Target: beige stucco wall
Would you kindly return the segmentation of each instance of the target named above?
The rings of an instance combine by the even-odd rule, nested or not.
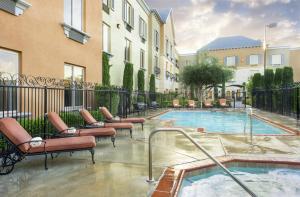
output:
[[[64,21],[64,1],[53,1],[27,0],[32,6],[25,11],[23,15],[16,16],[0,10],[0,47],[20,52],[21,60],[19,72],[23,74],[41,76],[60,78],[64,78],[64,63],[69,63],[81,66],[85,68],[86,81],[93,82],[101,82],[102,48],[102,28],[101,24],[102,12],[102,5],[100,1],[96,0],[85,0],[85,16],[84,29],[87,34],[91,36],[90,40],[85,44],[78,43],[66,37],[62,26],[61,25]]]
[[[290,50],[290,65],[293,69],[294,75],[294,81],[299,82],[300,80],[300,48],[298,48],[294,50]]]

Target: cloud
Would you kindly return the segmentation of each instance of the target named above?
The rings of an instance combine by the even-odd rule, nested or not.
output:
[[[214,0],[166,0],[162,1],[156,0],[149,0],[153,6],[161,8],[173,7],[173,10],[177,43],[177,48],[180,53],[185,53],[194,52],[206,44],[219,37],[241,35],[255,39],[263,40],[264,36],[264,29],[265,25],[273,22],[277,22],[278,26],[267,31],[269,45],[300,46],[300,25],[298,21],[300,17],[300,13],[296,11],[291,13],[291,10],[300,10],[300,2],[293,0],[226,0],[222,1]],[[247,2],[251,3],[248,6]]]
[[[287,4],[291,2],[291,0],[231,0],[232,3],[241,3],[249,5],[250,7],[254,7],[265,6],[276,3],[283,3]]]

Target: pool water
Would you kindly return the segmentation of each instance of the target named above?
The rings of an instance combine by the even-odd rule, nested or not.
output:
[[[293,197],[300,196],[300,169],[278,168],[250,167],[230,167],[229,170],[240,180],[254,192],[257,196],[262,197],[280,197],[284,196]],[[220,170],[212,170],[196,176],[188,177],[184,178],[181,187],[179,194],[180,197],[197,197],[201,196],[210,197],[214,196],[216,197],[220,196],[225,197],[243,196],[241,197],[248,196],[248,195],[244,190],[227,175]]]
[[[234,112],[223,112],[201,111],[187,111],[183,112],[177,111],[171,111],[173,112],[168,112],[158,117],[161,120],[174,120],[174,126],[178,127],[195,128],[204,128],[206,132],[226,133],[231,134],[240,134],[245,132],[250,133],[250,120],[246,113]],[[252,120],[253,130],[253,134],[287,134],[284,130],[273,126],[265,122],[260,120],[253,117]]]

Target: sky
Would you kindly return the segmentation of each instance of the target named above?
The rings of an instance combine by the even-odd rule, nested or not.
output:
[[[173,10],[177,47],[178,53],[193,53],[203,46],[219,37],[234,36],[240,35],[255,39],[264,40],[264,25],[276,22],[278,27],[267,29],[267,43],[271,46],[281,46],[300,47],[300,0],[145,0],[151,8],[156,8],[161,9],[172,8]]]

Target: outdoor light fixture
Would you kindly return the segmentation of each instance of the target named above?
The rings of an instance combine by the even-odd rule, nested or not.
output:
[[[277,23],[271,23],[266,25],[265,25],[264,40],[263,48],[264,50],[264,73],[266,69],[267,50],[267,38],[266,40],[267,34],[267,28],[271,28],[269,29],[277,27]]]

